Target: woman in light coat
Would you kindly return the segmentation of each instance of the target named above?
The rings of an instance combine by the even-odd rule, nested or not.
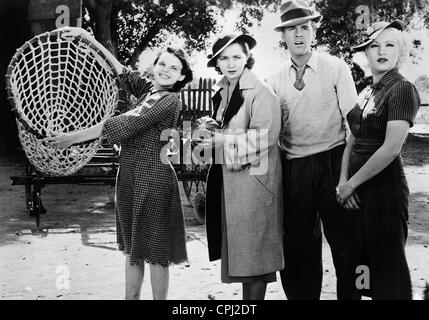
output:
[[[213,46],[213,53],[209,58],[208,67],[215,67],[218,72],[224,75],[218,84],[220,88],[213,98],[214,106],[213,118],[220,124],[221,129],[215,132],[213,137],[202,141],[202,147],[214,147],[214,160],[209,171],[207,182],[206,222],[210,262],[221,258],[221,278],[224,283],[239,282],[243,283],[243,299],[264,299],[267,283],[276,281],[276,271],[283,269],[284,263],[282,245],[282,209],[283,201],[282,197],[281,162],[277,142],[281,124],[281,114],[279,102],[274,93],[251,72],[254,60],[249,51],[256,45],[256,41],[248,35],[228,35],[218,39]]]

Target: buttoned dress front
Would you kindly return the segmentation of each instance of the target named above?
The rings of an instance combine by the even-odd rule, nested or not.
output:
[[[349,217],[354,224],[350,226],[350,244],[353,250],[361,253],[360,259],[348,269],[352,283],[356,277],[355,270],[360,264],[369,266],[371,283],[369,295],[376,299],[411,299],[411,281],[405,253],[405,245],[407,237],[408,203],[409,191],[400,154],[383,170],[357,188],[357,194],[361,202],[361,211],[350,213]],[[412,126],[420,105],[420,99],[415,86],[398,73],[397,68],[387,72],[376,85],[367,88],[360,94],[358,102],[347,116],[351,131],[355,139],[349,163],[349,176],[352,177],[372,156],[383,144],[386,132],[387,122],[395,120],[405,120]]]
[[[281,270],[284,266],[283,251],[283,213],[282,180],[280,152],[277,142],[281,123],[281,112],[278,100],[274,93],[250,71],[246,68],[241,77],[227,107],[226,107],[224,120],[229,109],[236,108],[236,112],[228,122],[222,125],[224,136],[228,136],[222,148],[216,150],[215,160],[223,162],[211,165],[207,182],[206,221],[209,255],[211,261],[221,258],[226,254],[227,266],[222,262],[222,273],[227,273],[222,282],[243,282],[233,277],[246,277],[261,276]],[[223,78],[218,84],[221,89],[214,97],[215,110],[213,115],[215,119],[221,100],[226,98],[227,79]],[[259,134],[258,143],[254,138]]]
[[[130,255],[130,264],[138,264],[144,262],[166,266],[172,263],[179,263],[187,260],[184,222],[177,177],[172,166],[166,159],[166,141],[161,141],[161,134],[164,130],[175,129],[181,108],[181,103],[177,93],[165,91],[151,94],[143,90],[147,85],[147,81],[139,73],[126,70],[120,77],[120,86],[126,93],[128,107],[129,111],[109,119],[105,122],[103,133],[110,143],[120,143],[121,149],[116,187],[116,203],[115,207],[117,239],[120,250]],[[131,97],[138,103],[133,104]]]

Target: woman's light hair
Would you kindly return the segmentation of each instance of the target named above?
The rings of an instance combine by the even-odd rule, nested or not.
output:
[[[387,28],[389,29],[393,29],[394,33],[395,39],[399,46],[399,53],[397,65],[398,69],[402,68],[405,63],[409,60],[411,48],[411,41],[408,34],[395,28]]]
[[[400,69],[404,66],[409,59],[410,55],[411,47],[411,41],[408,33],[404,31],[401,31],[395,28],[388,28],[383,31],[388,30],[393,30],[393,34],[395,39],[395,41],[398,45],[399,54],[398,55],[398,59],[396,67]],[[371,43],[366,46],[364,51],[357,52],[353,56],[353,61],[359,65],[365,72],[366,74],[370,73],[370,69],[369,62],[366,55],[366,51]]]

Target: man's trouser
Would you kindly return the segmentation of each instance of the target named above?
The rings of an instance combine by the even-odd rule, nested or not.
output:
[[[337,299],[348,299],[353,293],[355,288],[349,288],[355,282],[350,279],[344,279],[344,266],[350,264],[345,260],[352,259],[353,252],[347,249],[347,237],[345,225],[346,214],[350,214],[337,203],[335,189],[339,181],[342,157],[345,145],[341,145],[330,150],[307,157],[287,160],[282,153],[284,196],[284,239],[285,269],[280,272],[284,292],[289,300],[303,299],[314,300],[320,299],[323,272],[322,263],[322,238],[321,221],[323,225],[323,231],[331,249],[337,280]]]

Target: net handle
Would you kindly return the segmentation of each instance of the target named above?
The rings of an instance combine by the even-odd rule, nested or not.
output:
[[[55,31],[50,31],[40,34],[25,42],[21,47],[17,49],[8,66],[7,71],[5,78],[5,88],[7,92],[7,99],[11,107],[11,111],[13,112],[15,117],[24,127],[26,131],[34,135],[38,139],[43,139],[47,137],[46,131],[40,132],[31,127],[31,126],[24,118],[16,106],[17,104],[11,88],[11,76],[16,65],[19,61],[20,58],[27,48],[40,41],[49,38],[53,36],[60,37],[62,33],[66,32],[65,30],[63,31],[53,30]],[[109,71],[113,74],[113,78],[118,82],[118,73],[113,65],[106,57],[102,51],[98,48],[91,42],[85,38],[84,38],[79,35],[72,38],[79,38],[81,42],[85,44],[96,54],[105,62],[110,69]]]

